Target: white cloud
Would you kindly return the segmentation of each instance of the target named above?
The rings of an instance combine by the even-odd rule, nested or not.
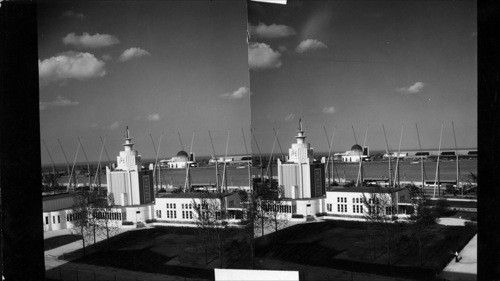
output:
[[[323,108],[322,112],[326,114],[331,114],[335,113],[335,108],[332,106],[328,107]]]
[[[241,87],[235,91],[231,93],[225,93],[221,95],[220,96],[224,98],[231,99],[240,99],[250,94],[250,92],[248,88],[246,87]]]
[[[306,39],[308,40],[304,40],[296,47],[295,51],[298,53],[303,53],[307,51],[313,51],[315,50],[327,48],[327,45],[322,42],[315,39]]]
[[[75,106],[79,104],[79,102],[77,101],[70,101],[70,100],[60,96],[57,96],[55,100],[53,101],[44,102],[40,102],[39,105],[40,110],[44,110],[49,109],[55,107],[71,106]]]
[[[66,45],[72,45],[78,48],[99,48],[111,46],[120,43],[117,37],[113,36],[114,35],[102,34],[96,33],[95,35],[91,35],[87,33],[83,33],[81,36],[74,33],[68,33],[61,41]]]
[[[138,58],[145,56],[150,56],[150,53],[140,48],[136,48],[134,47],[126,50],[120,55],[119,60],[123,62],[127,61],[131,59]]]
[[[290,121],[294,119],[295,117],[296,116],[292,113],[291,113],[285,117],[284,120],[286,121]]]
[[[71,18],[73,18],[81,20],[85,19],[85,15],[81,13],[76,13],[71,10],[69,10],[65,12],[61,15],[64,17]]]
[[[120,124],[117,120],[116,122],[113,123],[108,127],[112,130],[119,128]]]
[[[152,121],[156,121],[160,120],[160,117],[158,113],[154,113],[156,114],[152,114],[147,116],[147,120]]]
[[[296,31],[291,27],[284,25],[279,25],[275,24],[267,25],[263,23],[259,23],[257,26],[249,25],[248,29],[252,38],[269,38],[267,39],[276,38],[282,38],[290,36],[296,35]]]
[[[249,43],[248,56],[249,67],[254,70],[260,70],[274,68],[279,68],[282,64],[280,58],[282,53],[275,51],[268,45],[264,43]]]
[[[106,75],[105,64],[104,62],[97,59],[93,54],[77,52],[67,52],[50,58],[39,61],[39,78],[42,85],[44,85],[50,82],[68,79],[72,79],[85,80],[93,78],[102,77]]]
[[[405,87],[397,89],[397,91],[398,91],[405,94],[415,94],[421,92],[426,84],[422,82],[416,82],[415,84],[409,87],[405,88]]]

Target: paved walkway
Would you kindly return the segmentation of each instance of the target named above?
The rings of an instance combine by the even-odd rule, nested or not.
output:
[[[463,226],[466,224],[464,223],[470,220],[467,220],[459,218],[448,218],[444,217],[446,218],[438,218],[436,222],[439,224],[443,225],[456,226]]]
[[[445,279],[452,281],[457,280],[464,281],[473,280],[477,280],[477,233],[462,250],[458,255],[462,258],[457,264],[454,257],[452,260],[445,268],[439,276]]]

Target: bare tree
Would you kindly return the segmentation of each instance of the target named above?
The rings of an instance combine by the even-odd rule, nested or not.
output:
[[[386,251],[388,259],[387,258],[387,263],[390,267],[391,261],[391,253],[397,232],[395,225],[397,218],[394,214],[396,210],[392,196],[392,193],[388,192],[388,191],[373,187],[368,197],[363,193],[363,202],[368,212],[364,212],[367,223],[368,232],[371,233],[372,241],[374,244],[374,258],[375,256],[375,239],[382,244]]]
[[[99,202],[98,209],[99,215],[97,216],[98,220],[97,222],[100,226],[99,230],[101,235],[106,237],[107,249],[109,252],[109,237],[113,236],[119,232],[119,227],[117,218],[113,218],[114,195],[111,193],[103,198],[102,196]]]
[[[218,256],[220,264],[220,268],[223,268],[224,246],[227,238],[231,236],[230,230],[227,221],[227,212],[223,203],[224,197],[219,193],[210,193],[206,192],[200,199],[200,203],[194,202],[193,203],[195,207],[194,209],[196,213],[195,218],[196,223],[202,232],[201,237],[206,240],[205,249],[205,253],[207,258],[207,251],[211,245],[215,246]]]
[[[85,191],[83,188],[82,191],[74,194],[73,198],[74,202],[70,214],[73,218],[74,227],[72,231],[80,235],[82,239],[83,253],[84,257],[86,254],[86,247],[91,241],[93,234],[94,226],[92,225],[93,221],[93,214],[95,206],[98,200],[97,194],[93,192]]]
[[[419,192],[418,188],[410,187],[410,195],[414,211],[411,215],[409,219],[410,224],[408,226],[410,233],[410,235],[417,243],[419,251],[420,266],[424,265],[423,264],[422,250],[425,239],[431,235],[431,229],[435,222],[436,218],[436,214],[425,205],[426,199],[424,191]]]

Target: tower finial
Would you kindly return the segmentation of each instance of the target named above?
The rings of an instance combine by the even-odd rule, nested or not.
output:
[[[126,134],[127,132],[126,138],[129,139],[130,138],[129,135],[129,129],[127,125],[126,128]]]
[[[299,131],[302,131],[302,125],[301,118],[299,118]]]

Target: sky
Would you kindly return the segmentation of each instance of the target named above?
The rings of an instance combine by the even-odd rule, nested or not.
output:
[[[389,150],[398,151],[401,133],[401,150],[418,149],[417,123],[422,149],[438,149],[442,122],[443,124],[442,148],[455,148],[452,123],[454,124],[458,148],[477,148],[477,30],[476,3],[472,1],[288,1],[287,5],[250,3],[248,7],[249,34],[249,55],[252,125],[259,148],[263,153],[272,151],[274,136],[273,128],[278,129],[278,137],[285,154],[295,138],[299,117],[306,131],[307,140],[316,151],[325,152],[329,150],[325,127],[330,141],[335,127],[335,134],[332,150],[337,152],[349,150],[355,143],[354,129],[358,145],[366,144],[372,151],[387,149],[382,124],[385,128]],[[276,143],[274,153],[280,152]]]
[[[101,138],[106,140],[106,149],[111,160],[115,161],[124,141],[125,129],[128,125],[135,148],[143,158],[155,158],[155,153],[150,134],[159,150],[160,159],[169,158],[176,155],[181,149],[179,133],[185,150],[189,152],[193,131],[194,137],[193,151],[198,155],[213,155],[208,131],[211,131],[216,154],[220,156],[225,154],[227,136],[229,131],[228,154],[246,153],[241,128],[245,130],[246,138],[250,139],[250,97],[247,46],[247,13],[245,1],[156,1],[144,2],[134,1],[70,2],[54,3],[46,1],[39,5],[38,18],[41,144],[42,163],[47,164],[51,161],[42,141],[46,144],[55,163],[66,163],[65,158],[58,142],[60,140],[69,162],[73,162],[78,146],[78,136],[89,161],[98,161],[101,150]],[[85,162],[85,156],[81,148],[76,162]],[[107,157],[104,153],[101,158],[107,162]]]
[[[55,163],[66,163],[65,157],[58,143],[60,139],[70,163],[74,160],[79,136],[89,161],[97,161],[101,151],[101,138],[105,139],[109,157],[114,161],[121,147],[127,125],[136,148],[145,159],[156,157],[150,134],[159,150],[159,159],[170,158],[182,149],[178,134],[185,150],[189,151],[193,131],[194,137],[193,151],[199,156],[213,154],[208,131],[212,134],[216,156],[224,156],[228,139],[228,154],[244,154],[246,150],[241,130],[245,131],[246,143],[250,147],[251,129],[262,153],[272,153],[275,128],[285,154],[295,138],[298,122],[301,118],[309,142],[316,152],[328,152],[328,144],[324,129],[330,139],[335,129],[332,151],[337,152],[349,150],[352,145],[366,143],[372,151],[387,149],[382,124],[386,131],[389,150],[398,150],[402,128],[401,150],[418,149],[417,124],[423,149],[438,149],[442,123],[444,124],[441,148],[454,148],[453,121],[458,148],[477,148],[477,52],[476,3],[472,1],[290,1],[283,5],[240,1],[200,1],[43,2],[39,7],[38,19],[41,143],[42,163],[47,164],[51,161],[42,141],[46,144]],[[85,162],[81,149],[76,162]],[[259,153],[253,141],[249,150]],[[281,150],[276,142],[274,154]]]

